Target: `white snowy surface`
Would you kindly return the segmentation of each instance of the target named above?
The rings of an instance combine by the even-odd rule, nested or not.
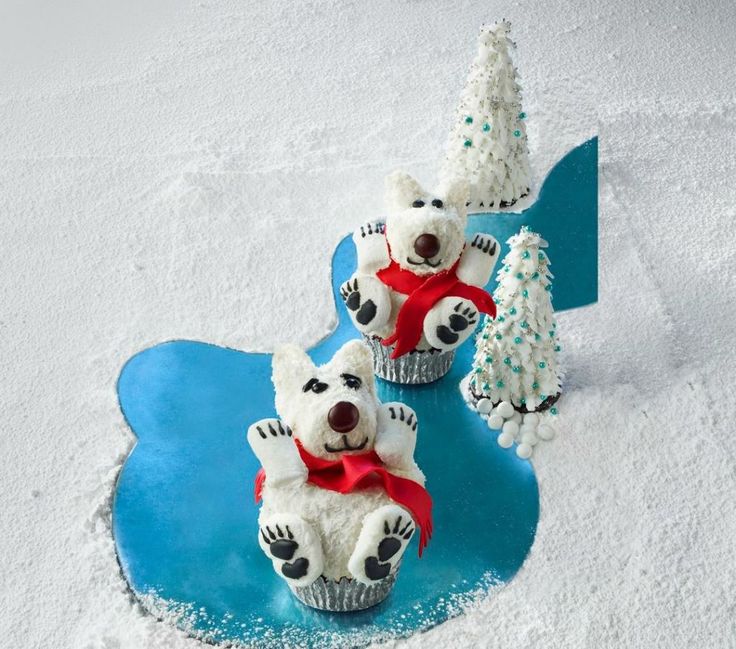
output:
[[[569,373],[555,440],[534,452],[543,510],[532,552],[516,579],[463,616],[397,646],[595,648],[620,647],[736,647],[734,545],[736,537],[736,436],[733,429],[736,301],[736,147],[735,10],[732,2],[497,2],[234,2],[9,2],[0,7],[0,352],[0,647],[115,648],[196,648],[197,642],[146,615],[132,603],[117,568],[110,532],[109,498],[118,467],[134,442],[116,402],[115,381],[123,362],[142,347],[182,336],[250,350],[268,350],[289,338],[308,346],[329,332],[335,320],[328,281],[330,254],[341,236],[381,211],[383,176],[399,165],[433,183],[480,23],[506,17],[514,23],[533,169],[537,183],[560,156],[595,133],[600,133],[600,304],[558,317]]]

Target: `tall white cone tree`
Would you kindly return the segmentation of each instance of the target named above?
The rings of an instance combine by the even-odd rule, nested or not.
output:
[[[496,320],[486,317],[480,334],[476,340],[476,350],[468,384],[474,397],[487,397],[495,404],[501,401],[510,401],[521,413],[548,409],[560,395],[561,378],[558,362],[559,345],[551,297],[551,278],[549,257],[542,249],[547,247],[547,242],[524,226],[519,233],[509,239],[510,250],[497,274],[498,284],[494,294],[497,311]]]
[[[511,205],[529,192],[530,178],[526,130],[524,121],[526,116],[522,109],[520,87],[516,80],[517,74],[510,57],[510,51],[515,45],[510,38],[510,23],[505,21],[481,28],[478,44],[478,53],[472,64],[456,115],[456,122],[449,139],[446,157],[441,173],[441,180],[446,183],[459,176],[467,180],[470,186],[468,210],[478,212]]]

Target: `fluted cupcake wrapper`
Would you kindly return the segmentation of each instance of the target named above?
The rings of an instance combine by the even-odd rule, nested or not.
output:
[[[397,571],[394,571],[385,578],[375,584],[367,585],[356,580],[344,577],[337,581],[320,576],[310,586],[300,587],[291,587],[292,592],[296,598],[306,605],[317,609],[338,612],[358,611],[372,607],[384,600],[389,594],[395,583]]]
[[[414,350],[396,359],[389,358],[393,348],[383,345],[380,338],[373,336],[363,336],[373,352],[374,368],[374,373],[380,378],[397,383],[406,384],[423,384],[435,381],[443,376],[449,371],[455,356],[455,351],[445,352],[434,349],[424,351]]]

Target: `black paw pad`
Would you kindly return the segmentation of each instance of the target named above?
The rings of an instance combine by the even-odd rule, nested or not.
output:
[[[278,559],[287,561],[291,559],[294,555],[299,546],[294,537],[288,525],[282,529],[280,525],[275,525],[273,530],[271,526],[266,526],[260,529],[262,537],[269,548],[271,555]]]
[[[283,575],[288,578],[293,579],[299,579],[303,577],[307,574],[309,566],[309,561],[305,558],[300,558],[292,563],[284,563],[281,569]]]
[[[448,327],[444,325],[441,325],[436,328],[436,333],[439,340],[448,345],[454,344],[459,340],[459,336]]]
[[[387,561],[398,552],[401,547],[401,542],[397,539],[393,537],[385,538],[378,544],[378,561],[385,562]]]
[[[372,321],[376,314],[377,310],[375,303],[371,300],[368,300],[362,305],[355,316],[357,321],[362,325],[366,325]]]
[[[449,319],[450,327],[456,332],[465,330],[469,324],[467,319],[460,315],[456,314],[452,314]]]
[[[284,539],[280,539],[271,543],[269,549],[271,554],[275,557],[282,560],[290,560],[294,555],[299,546],[295,541]]]
[[[381,564],[377,557],[370,556],[365,559],[365,574],[369,579],[377,581],[386,578],[390,572],[391,566],[389,563]]]
[[[354,292],[350,293],[345,302],[348,309],[354,311],[358,309],[360,305],[360,292]]]

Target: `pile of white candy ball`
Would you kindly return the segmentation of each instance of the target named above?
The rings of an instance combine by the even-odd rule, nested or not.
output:
[[[533,452],[533,447],[541,440],[549,441],[555,437],[556,431],[536,413],[530,413],[522,415],[513,408],[512,404],[506,401],[501,402],[494,408],[492,402],[486,398],[481,398],[476,405],[477,410],[482,416],[487,417],[487,423],[490,429],[501,431],[497,438],[497,442],[502,448],[509,448],[517,441],[516,454],[523,459],[529,459]]]

